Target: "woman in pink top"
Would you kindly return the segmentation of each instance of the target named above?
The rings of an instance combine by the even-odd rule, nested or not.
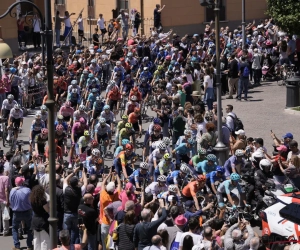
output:
[[[125,205],[128,200],[131,200],[136,204],[135,209],[135,214],[137,215],[141,212],[141,208],[140,204],[137,203],[137,198],[134,192],[133,184],[129,182],[128,182],[125,187],[125,188],[121,193],[119,196],[119,198],[122,202],[122,205],[117,209],[120,211],[125,209]]]

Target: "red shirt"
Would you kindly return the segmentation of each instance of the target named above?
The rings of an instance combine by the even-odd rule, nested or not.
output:
[[[24,31],[24,19],[23,21],[19,19],[18,18],[17,23],[18,31]]]
[[[115,93],[113,91],[109,91],[109,92],[107,96],[108,99],[110,100],[117,101],[121,99],[121,94],[119,92]]]

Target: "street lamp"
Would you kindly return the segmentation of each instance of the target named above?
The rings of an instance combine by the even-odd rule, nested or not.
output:
[[[4,43],[4,42],[0,37],[0,59],[12,58],[13,56],[12,51],[8,44]]]
[[[54,122],[54,117],[55,113],[54,109],[55,105],[53,89],[53,68],[52,45],[53,37],[51,17],[51,0],[44,0],[45,4],[45,25],[44,23],[44,19],[40,9],[33,3],[31,1],[23,0],[24,1],[17,2],[8,7],[7,11],[4,14],[0,15],[0,19],[2,19],[8,15],[15,18],[18,15],[14,12],[12,12],[15,7],[20,4],[27,4],[32,5],[37,12],[42,22],[42,28],[44,32],[45,36],[47,56],[46,64],[47,72],[47,91],[48,99],[45,104],[47,106],[49,111],[48,116],[48,124],[49,132],[48,136],[49,152],[49,165],[50,169],[49,174],[49,183],[50,205],[50,216],[48,220],[49,221],[50,242],[50,249],[56,248],[57,244],[57,229],[56,206],[56,180],[55,157],[55,146],[54,139],[55,135]],[[5,51],[8,51],[7,46]],[[45,45],[43,42],[43,49]],[[6,46],[2,44],[1,46]]]
[[[216,78],[217,100],[217,123],[218,141],[214,149],[218,158],[218,163],[223,166],[227,158],[227,153],[228,149],[225,145],[222,140],[222,102],[221,93],[222,95],[221,88],[221,81],[220,58],[220,19],[219,21],[220,4],[219,0],[200,0],[200,4],[205,7],[213,5],[214,6],[215,18],[215,32],[216,54]]]

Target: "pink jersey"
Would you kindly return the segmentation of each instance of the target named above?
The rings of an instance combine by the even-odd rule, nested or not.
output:
[[[71,107],[68,108],[64,106],[62,106],[60,110],[60,114],[64,117],[73,117],[74,111],[75,110]]]
[[[75,122],[72,128],[72,133],[74,133],[74,135],[81,134],[85,131],[83,130],[88,130],[88,126],[86,125],[82,127],[80,122]]]

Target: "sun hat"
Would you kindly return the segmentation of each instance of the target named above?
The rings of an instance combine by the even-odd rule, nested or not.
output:
[[[283,145],[281,145],[275,148],[279,151],[287,152],[285,151],[287,151],[287,147]]]
[[[179,226],[182,226],[186,224],[187,222],[187,218],[186,218],[182,215],[180,215],[176,217],[174,221],[175,224]]]
[[[115,183],[113,182],[109,182],[106,187],[107,192],[114,192],[115,190]]]
[[[201,96],[200,92],[198,91],[193,91],[191,95],[194,96]]]

